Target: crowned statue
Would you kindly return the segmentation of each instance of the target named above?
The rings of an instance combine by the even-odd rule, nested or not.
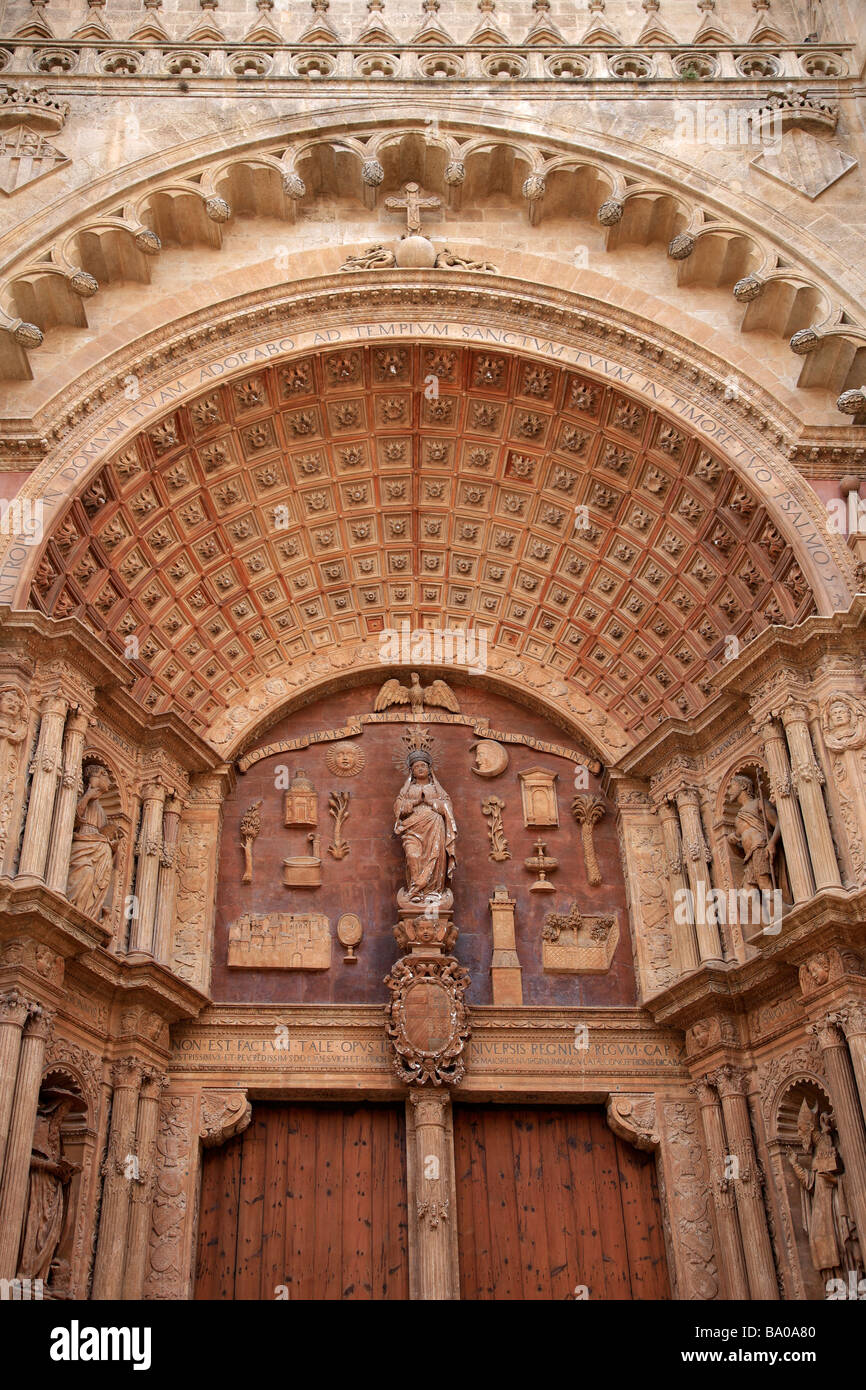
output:
[[[425,749],[413,749],[407,756],[409,774],[399,793],[394,806],[395,820],[394,832],[401,839],[405,860],[406,887],[398,893],[398,903],[407,905],[439,902],[443,907],[451,905],[452,897],[449,885],[455,865],[455,845],[457,830],[451,799],[434,774],[431,754]]]

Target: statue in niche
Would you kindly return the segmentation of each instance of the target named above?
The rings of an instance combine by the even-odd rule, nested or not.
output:
[[[62,1123],[68,1112],[82,1107],[81,1098],[73,1093],[56,1088],[44,1088],[40,1094],[32,1147],[26,1215],[18,1266],[18,1277],[48,1280],[54,1258],[62,1238],[66,1206],[65,1189],[73,1175],[80,1168],[63,1158]]]
[[[804,1097],[799,1113],[797,1126],[801,1144],[800,1158],[806,1157],[806,1165],[802,1164],[793,1150],[789,1151],[789,1161],[801,1187],[803,1224],[809,1238],[809,1246],[813,1264],[825,1281],[831,1278],[845,1278],[850,1271],[860,1273],[862,1266],[855,1226],[849,1215],[842,1165],[832,1137],[832,1117],[828,1111],[818,1112],[818,1104],[811,1108]]]
[[[730,781],[730,795],[736,806],[734,829],[728,836],[728,842],[743,854],[743,871],[742,888],[757,889],[762,892],[772,892],[776,886],[774,878],[774,858],[780,835],[780,828],[774,805],[756,791],[751,777],[744,773],[738,773]]]
[[[98,917],[103,909],[110,886],[116,850],[123,832],[119,823],[110,821],[102,804],[102,797],[111,790],[112,784],[108,771],[98,763],[88,768],[86,788],[77,804],[66,896],[72,904],[92,917]]]
[[[414,749],[406,756],[409,774],[395,802],[395,833],[401,838],[405,860],[406,888],[398,897],[409,903],[421,903],[432,898],[442,898],[446,893],[450,896],[448,885],[454,871],[457,828],[451,800],[435,776],[430,753],[424,749]]]

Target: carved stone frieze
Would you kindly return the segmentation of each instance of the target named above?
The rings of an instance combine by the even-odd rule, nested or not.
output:
[[[189,1186],[196,1166],[198,1138],[193,1132],[196,1097],[165,1095],[161,1101],[156,1143],[156,1164],[152,1220],[144,1292],[145,1299],[176,1300],[188,1297],[190,1272],[186,1236],[194,1195]]]
[[[665,1193],[670,1206],[670,1221],[674,1246],[680,1298],[713,1299],[718,1296],[719,1282],[712,1223],[710,1214],[711,1202],[707,1164],[700,1132],[700,1126],[694,1105],[686,1101],[666,1101],[661,1107],[661,1137]]]

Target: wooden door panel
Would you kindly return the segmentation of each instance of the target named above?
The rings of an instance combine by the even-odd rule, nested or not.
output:
[[[466,1299],[573,1299],[577,1285],[587,1285],[590,1299],[662,1299],[670,1296],[653,1156],[635,1150],[609,1131],[602,1112],[596,1108],[456,1106],[454,1123],[460,1256],[461,1296]]]
[[[256,1104],[249,1129],[224,1146],[204,1152],[195,1291],[197,1299],[274,1299],[277,1286],[285,1285],[291,1299],[402,1299],[408,1297],[407,1213],[404,1108],[374,1105]]]

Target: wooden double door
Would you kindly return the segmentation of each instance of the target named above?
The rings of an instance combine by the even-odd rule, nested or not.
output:
[[[195,1294],[200,1299],[401,1300],[410,1296],[405,1112],[403,1105],[255,1104],[250,1127],[223,1147],[205,1152],[203,1167]],[[670,1297],[653,1156],[639,1152],[610,1132],[600,1108],[454,1105],[454,1142],[461,1298],[478,1300],[657,1299]]]

